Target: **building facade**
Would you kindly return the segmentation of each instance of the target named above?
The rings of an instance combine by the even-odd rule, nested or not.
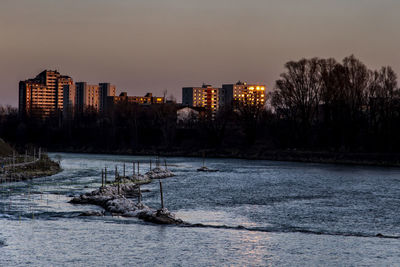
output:
[[[205,109],[214,113],[219,109],[221,103],[220,100],[220,88],[215,88],[210,85],[203,84],[203,87],[186,87],[182,88],[182,103],[184,106],[197,107],[204,107]]]
[[[93,111],[100,112],[104,111],[107,99],[107,97],[111,96],[115,96],[116,87],[108,83],[101,83],[98,85],[91,85],[84,82],[78,82],[72,85],[65,86],[64,101],[70,103],[64,110],[64,114],[71,114],[71,112],[82,112],[89,109]]]
[[[72,85],[73,81],[71,77],[62,75],[57,71],[45,70],[34,78],[19,82],[19,112],[22,114],[40,117],[47,117],[52,115],[59,111],[63,110],[63,102],[64,95],[63,90],[65,85]]]
[[[249,84],[240,81],[235,84],[226,84],[222,85],[222,88],[215,88],[209,85],[204,85],[201,87],[186,87],[182,88],[182,103],[184,106],[195,107],[203,107],[214,113],[223,106],[234,106],[239,104],[254,105],[262,107],[266,106],[266,86],[262,84]]]
[[[238,104],[243,104],[253,106],[265,107],[266,103],[266,86],[262,84],[247,84],[249,83],[239,81],[235,84],[222,84],[221,97],[222,100],[221,105],[232,105],[234,106]]]
[[[123,92],[118,96],[108,96],[107,99],[107,103],[106,105],[107,109],[113,109],[116,104],[124,103],[135,104],[147,105],[156,104],[161,104],[165,101],[164,97],[157,97],[152,95],[152,93],[148,93],[144,96],[129,96],[128,97],[127,92]]]
[[[99,85],[92,85],[88,84],[85,82],[77,82],[76,85],[76,108],[77,112],[82,112],[88,109],[90,109],[94,111],[99,111],[100,107],[100,94]]]
[[[108,97],[115,97],[116,95],[116,86],[109,83],[100,83],[99,86],[99,94],[100,100],[99,111],[102,112],[106,110],[107,100]]]
[[[64,118],[72,118],[75,113],[76,99],[76,85],[74,84],[70,85],[64,85],[63,92],[63,114]]]

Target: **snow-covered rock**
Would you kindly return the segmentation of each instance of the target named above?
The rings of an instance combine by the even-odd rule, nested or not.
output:
[[[118,185],[109,185],[100,188],[89,193],[83,194],[77,197],[72,198],[71,203],[76,204],[94,204],[103,207],[108,212],[122,216],[129,217],[136,217],[143,220],[159,224],[183,224],[183,221],[175,218],[175,216],[166,209],[154,210],[150,208],[142,203],[138,203],[124,196],[127,194],[138,197],[139,193],[138,186],[132,183],[133,184],[120,184],[119,195],[118,192]],[[87,212],[83,216],[90,216],[91,213]],[[98,216],[98,213],[93,213],[93,215]]]
[[[146,175],[152,179],[161,179],[175,176],[174,173],[169,170],[165,169],[160,169],[162,168],[157,167],[146,173]]]

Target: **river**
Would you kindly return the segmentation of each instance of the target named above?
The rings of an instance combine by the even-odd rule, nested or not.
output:
[[[177,176],[163,180],[164,200],[166,207],[184,221],[204,224],[200,227],[162,226],[144,222],[135,218],[111,217],[83,217],[77,216],[83,211],[102,209],[92,205],[73,205],[68,203],[72,196],[93,190],[101,185],[101,169],[107,166],[111,173],[117,164],[120,171],[126,162],[126,173],[132,173],[132,161],[140,161],[141,173],[149,169],[149,157],[53,153],[50,157],[61,160],[63,171],[56,175],[18,183],[0,184],[0,266],[233,266],[329,266],[370,265],[400,266],[400,168],[390,168],[228,159],[206,159],[206,166],[220,171],[206,174],[195,170],[202,165],[202,158],[167,158],[168,166]],[[158,180],[141,187],[149,191],[143,193],[143,203],[157,209],[160,205]]]

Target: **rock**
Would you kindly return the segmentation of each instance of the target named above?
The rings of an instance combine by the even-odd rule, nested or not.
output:
[[[175,176],[171,171],[157,167],[148,172],[144,174],[135,174],[132,176],[124,176],[126,177],[121,176],[116,178],[117,183],[118,182],[125,183],[128,181],[132,183],[139,184],[141,184],[150,183],[152,179],[162,179]]]
[[[176,176],[172,172],[166,169],[162,169],[158,167],[157,167],[146,173],[147,176],[151,179],[161,179]]]
[[[114,216],[136,217],[149,222],[160,224],[183,224],[183,221],[175,218],[175,216],[166,209],[163,209],[155,211],[142,203],[137,203],[125,197],[124,195],[133,195],[138,196],[138,186],[134,184],[120,184],[120,194],[118,194],[118,185],[107,185],[91,192],[80,195],[71,199],[69,203],[78,204],[94,204],[102,207],[106,210],[100,214],[98,211],[88,212],[84,212],[79,216],[104,216],[105,213],[110,213]]]
[[[181,224],[185,223],[180,219],[176,219],[174,215],[170,213],[166,208],[158,210],[155,212],[150,212],[152,213],[147,212],[143,212],[139,214],[138,218],[148,222],[150,222],[158,224]]]
[[[79,216],[104,216],[104,213],[106,212],[102,211],[84,211],[86,212],[82,212]]]
[[[151,178],[145,174],[146,175],[139,174],[137,174],[130,177],[129,178],[132,182],[140,184],[149,183],[151,182]]]
[[[196,170],[200,172],[216,172],[219,170],[214,169],[210,169],[204,166],[201,167]]]

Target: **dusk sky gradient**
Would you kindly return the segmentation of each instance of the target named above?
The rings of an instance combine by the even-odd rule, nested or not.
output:
[[[57,69],[63,74],[71,76],[76,81],[86,81],[90,83],[109,82],[117,86],[117,92],[127,91],[129,95],[143,95],[146,91],[161,95],[164,89],[181,101],[181,87],[186,86],[200,86],[203,82],[218,86],[224,83],[233,83],[240,79],[252,82],[262,82],[272,89],[286,61],[309,57],[334,57],[339,60],[353,53],[371,68],[389,65],[400,75],[400,1],[396,0],[203,0],[27,0],[0,0],[0,105],[18,106],[18,81],[33,77],[44,69]]]

